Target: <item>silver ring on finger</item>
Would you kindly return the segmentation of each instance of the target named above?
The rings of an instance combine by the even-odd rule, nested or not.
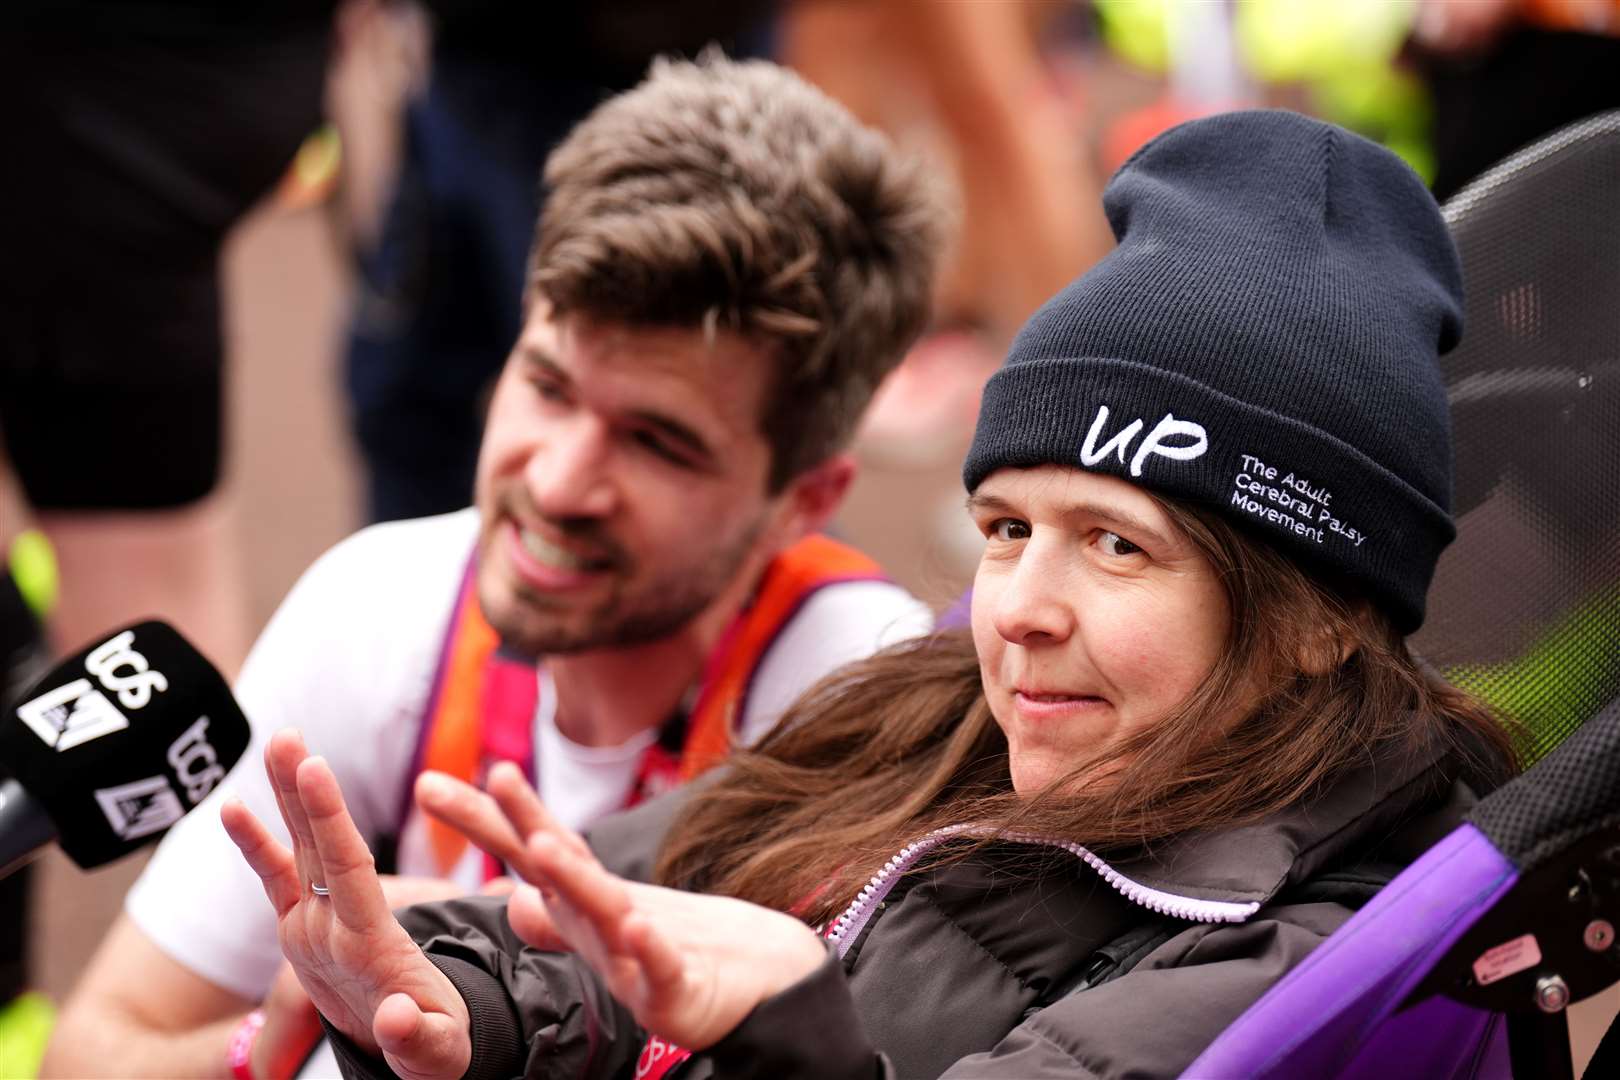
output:
[[[310,880],[310,889],[313,895],[318,896],[330,896],[330,890],[325,886]]]

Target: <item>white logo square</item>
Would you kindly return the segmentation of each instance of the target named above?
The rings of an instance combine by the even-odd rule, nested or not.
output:
[[[160,775],[94,792],[95,796],[114,832],[123,840],[130,840],[166,829],[184,815],[185,809],[165,776]]]
[[[46,744],[61,752],[128,727],[128,720],[100,690],[93,689],[88,679],[79,679],[53,689],[18,707],[17,714]]]

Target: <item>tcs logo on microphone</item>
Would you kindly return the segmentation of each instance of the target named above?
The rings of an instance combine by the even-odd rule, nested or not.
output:
[[[149,703],[154,693],[168,690],[168,682],[161,672],[153,670],[144,656],[133,649],[134,631],[124,631],[90,652],[85,658],[85,670],[101,684],[99,690],[86,678],[77,679],[49,691],[18,707],[18,716],[48,745],[60,752],[128,727],[128,719],[106,696],[111,692],[127,710],[138,711]]]
[[[149,741],[131,748],[108,746],[103,763],[91,758],[87,765],[99,773],[161,769],[149,756],[152,742],[171,738],[164,757],[169,771],[95,789],[93,795],[114,835],[127,842],[167,829],[218,785],[228,772],[209,736],[210,716],[196,714],[184,687],[167,704],[159,706],[147,720]],[[185,674],[184,644],[163,646],[162,634],[176,635],[159,624],[144,624],[117,634],[83,655],[83,675],[46,690],[16,709],[18,716],[49,748],[61,753],[131,727],[130,717],[151,705],[155,696],[170,690],[170,682],[136,647],[137,633],[144,633],[148,648],[168,657],[182,684],[193,677]],[[221,736],[228,749],[234,736],[228,717]],[[197,717],[175,738],[173,729],[189,715]],[[75,674],[70,661],[59,678]]]
[[[95,797],[114,832],[121,838],[128,841],[166,829],[180,820],[186,809],[165,775],[158,775],[94,792]],[[210,718],[202,716],[168,747],[167,760],[178,776],[192,805],[202,800],[227,773],[206,736]]]
[[[169,748],[166,758],[185,787],[188,798],[194,804],[202,799],[226,773],[206,735],[209,718],[203,715],[183,733]]]

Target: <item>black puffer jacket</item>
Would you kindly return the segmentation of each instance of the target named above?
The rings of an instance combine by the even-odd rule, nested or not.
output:
[[[1448,762],[1419,754],[1381,762],[1350,774],[1320,799],[1253,826],[1183,837],[1140,859],[1108,867],[1054,847],[1032,874],[1027,845],[998,844],[945,868],[893,875],[895,883],[841,957],[834,948],[820,970],[758,1006],[730,1036],[670,1074],[683,1080],[705,1077],[1166,1077],[1179,1075],[1211,1040],[1409,861],[1454,825],[1474,799]],[[473,1014],[474,1057],[467,1077],[631,1078],[648,1036],[575,957],[527,949],[510,933],[500,901],[471,898],[410,909],[401,920],[466,997]],[[604,822],[590,838],[609,869],[644,881],[675,805],[667,799]],[[388,1076],[387,1068],[337,1038],[346,1077]],[[1232,919],[1204,923],[1186,915]]]

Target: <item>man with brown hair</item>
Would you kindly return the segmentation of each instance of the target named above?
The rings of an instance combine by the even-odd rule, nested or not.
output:
[[[544,175],[551,192],[534,242],[525,327],[493,394],[471,511],[365,529],[324,556],[294,588],[247,660],[237,692],[261,739],[290,724],[335,768],[382,868],[471,890],[501,872],[455,834],[411,811],[410,782],[425,767],[473,778],[494,759],[522,762],[556,815],[576,827],[698,773],[733,743],[758,739],[799,692],[836,666],[927,628],[927,612],[859,553],[814,533],[833,515],[854,474],[844,446],[877,384],[924,326],[939,251],[941,207],[925,176],[832,102],[780,68],[714,59],[658,64],[643,85],[602,105],[554,152]],[[207,806],[167,837],[70,1002],[44,1067],[48,1075],[291,1076],[314,1036],[313,1011],[283,978],[272,916]],[[276,820],[275,797],[257,767],[239,771],[228,785],[265,820]],[[400,878],[397,901],[446,889]]]

